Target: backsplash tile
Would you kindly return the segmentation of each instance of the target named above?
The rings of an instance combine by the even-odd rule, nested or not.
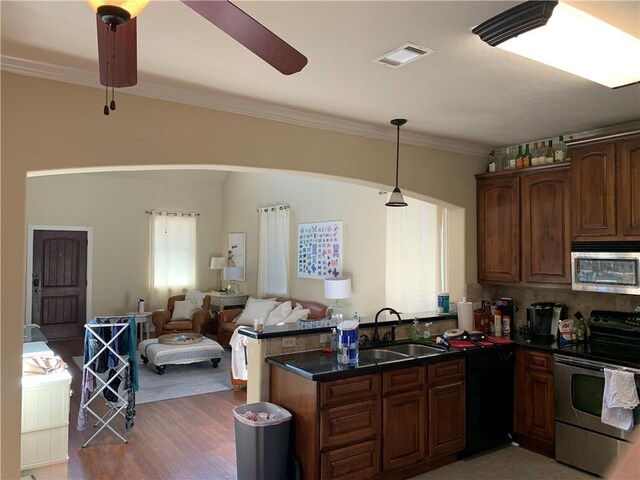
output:
[[[469,301],[474,302],[474,308],[483,299],[506,297],[512,297],[517,305],[516,320],[516,326],[526,325],[526,307],[535,302],[552,302],[563,303],[568,306],[568,317],[572,319],[575,312],[579,311],[586,317],[590,316],[592,310],[634,311],[636,307],[640,306],[640,296],[590,292],[582,292],[578,291],[508,286],[485,286],[479,290],[477,284],[473,284],[471,289],[467,285],[467,292],[472,291],[480,297],[470,297]]]

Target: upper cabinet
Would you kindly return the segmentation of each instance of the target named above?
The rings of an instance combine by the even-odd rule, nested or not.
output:
[[[570,172],[568,163],[547,166],[477,176],[478,266],[478,279],[480,283],[570,284]]]
[[[522,187],[522,262],[525,282],[534,283],[569,284],[571,280],[570,249],[570,172],[567,166],[559,170],[555,170],[526,174],[521,177]]]
[[[620,232],[626,240],[640,239],[640,136],[635,138],[620,142],[617,147],[618,171],[617,185],[619,190],[619,210]]]
[[[519,178],[514,175],[503,175],[496,177],[487,176],[478,179],[477,188],[478,275],[479,281],[516,282],[520,279],[520,247]]]
[[[636,133],[619,136],[615,138],[574,142],[571,147],[572,171],[571,207],[572,223],[572,240],[577,241],[631,241],[640,240],[640,135]]]

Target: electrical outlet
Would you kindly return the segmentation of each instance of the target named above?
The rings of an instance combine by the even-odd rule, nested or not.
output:
[[[287,348],[296,347],[296,337],[283,337],[282,340],[282,346],[283,348]]]

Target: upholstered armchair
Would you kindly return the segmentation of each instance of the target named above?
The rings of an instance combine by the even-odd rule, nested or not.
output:
[[[218,335],[217,340],[219,344],[225,346],[229,345],[233,333],[238,326],[234,321],[241,313],[243,309],[226,309],[219,312],[217,315]],[[310,309],[308,319],[318,319],[326,317],[327,306],[321,303],[313,301],[303,301],[286,298],[277,298],[277,302],[292,301],[292,308],[299,304],[305,309]]]
[[[172,319],[175,308],[175,302],[185,300],[185,294],[169,297],[167,308],[155,311],[152,316],[152,321],[155,327],[155,333],[156,337],[173,332],[192,333],[199,333],[203,334],[206,328],[211,322],[211,317],[209,312],[209,308],[211,299],[208,295],[204,297],[202,307],[195,310],[190,319]]]

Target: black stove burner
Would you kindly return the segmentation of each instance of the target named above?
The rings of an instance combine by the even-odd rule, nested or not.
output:
[[[640,312],[626,312],[595,310],[591,312],[589,324],[591,331],[591,340],[587,343],[573,344],[559,349],[559,353],[564,353],[606,363],[634,368],[640,368]]]

